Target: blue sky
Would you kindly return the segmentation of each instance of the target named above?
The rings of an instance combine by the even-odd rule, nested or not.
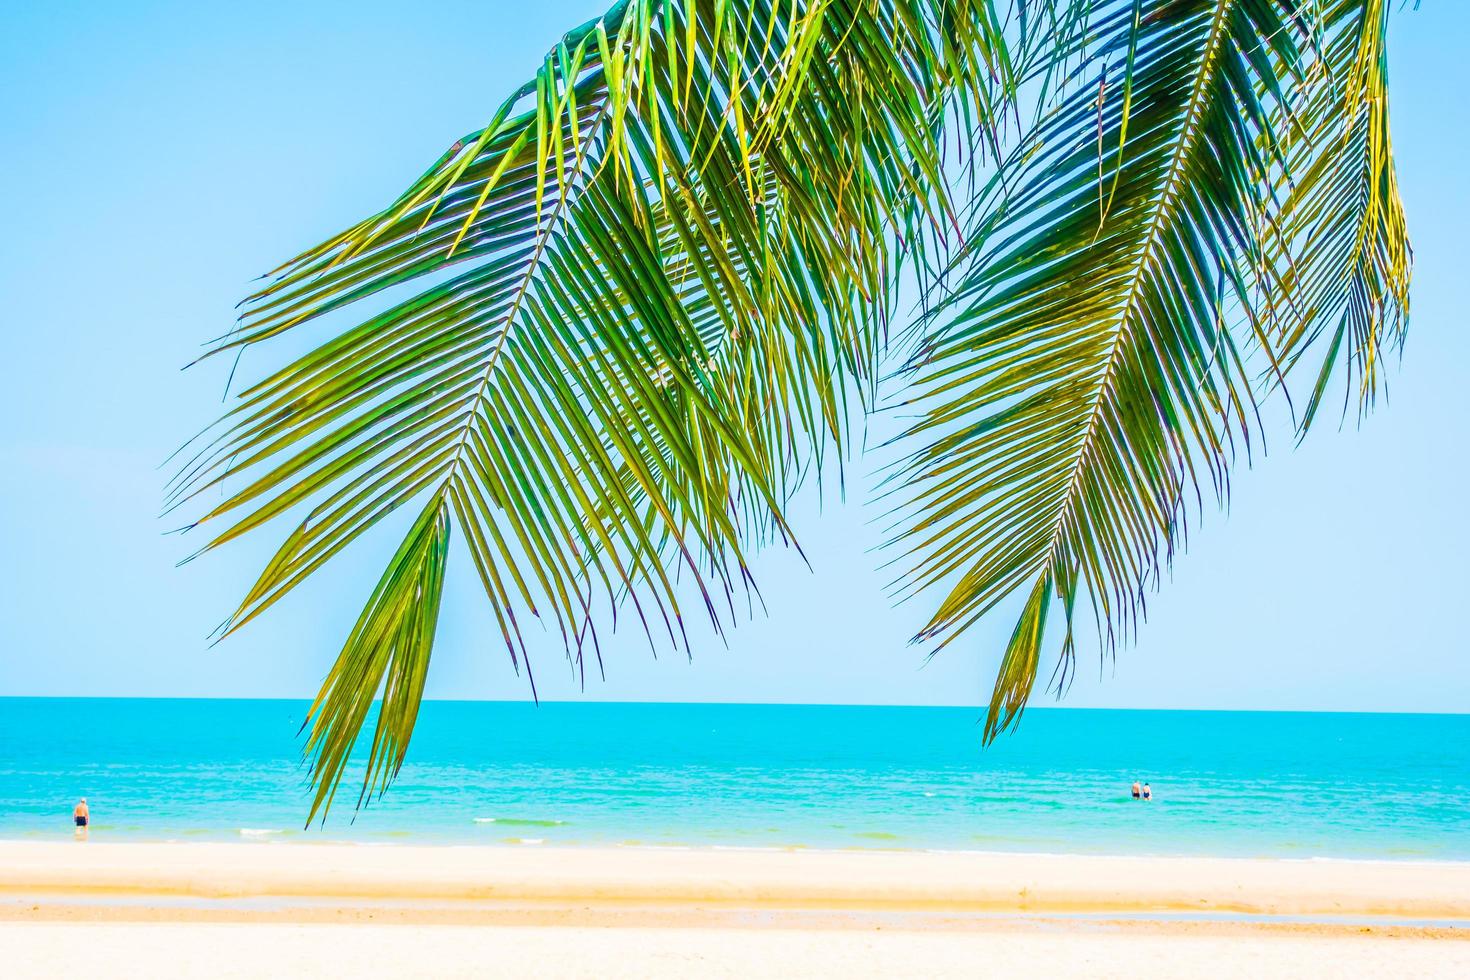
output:
[[[597,0],[545,0],[540,3],[29,4],[10,12],[0,44],[0,187],[5,227],[0,256],[0,695],[306,696],[313,693],[387,555],[370,539],[248,631],[211,650],[204,639],[244,590],[274,543],[268,535],[177,569],[189,546],[157,518],[168,453],[217,412],[228,364],[177,370],[229,324],[251,278],[387,201],[455,138],[480,125],[562,31],[601,11]],[[1465,502],[1470,336],[1461,324],[1470,199],[1463,173],[1470,121],[1463,39],[1470,36],[1470,3],[1439,2],[1395,15],[1391,37],[1394,139],[1417,259],[1410,341],[1389,401],[1357,431],[1324,425],[1297,451],[1284,427],[1269,433],[1271,456],[1237,477],[1229,514],[1210,512],[1159,595],[1138,643],[1104,666],[1084,660],[1066,705],[1463,711],[1470,708],[1464,614],[1470,544]],[[985,700],[1010,622],[1002,614],[930,662],[906,643],[923,607],[892,607],[873,553],[881,532],[857,491],[846,501],[803,496],[792,510],[814,573],[791,552],[769,551],[754,566],[770,612],[732,632],[728,646],[702,636],[693,657],[654,657],[631,632],[608,649],[608,678],[579,695],[550,633],[537,646],[542,696],[642,700],[717,700],[972,704]],[[431,697],[526,698],[468,574],[453,575],[430,683]],[[262,370],[280,354],[249,355],[241,370]]]

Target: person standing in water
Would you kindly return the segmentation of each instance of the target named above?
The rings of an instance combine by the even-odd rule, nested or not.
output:
[[[1142,799],[1145,801],[1150,801],[1152,797],[1151,794],[1151,787],[1146,781],[1142,787]]]
[[[1141,799],[1141,785],[1136,779],[1131,788],[1132,799]]]
[[[89,811],[86,798],[81,798],[74,808],[73,812],[75,828],[75,836],[79,839],[86,839],[88,835]]]

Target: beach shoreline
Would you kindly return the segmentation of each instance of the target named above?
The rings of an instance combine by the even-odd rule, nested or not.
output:
[[[1457,975],[1470,969],[1470,863],[1214,858],[1145,858],[964,852],[768,850],[223,843],[0,842],[0,943],[14,977],[69,975],[259,977],[283,975],[665,977],[909,976],[968,977],[1040,970],[1053,978],[1135,976],[1140,956],[1164,976]]]
[[[689,906],[762,909],[1167,914],[1183,913],[1315,917],[1353,916],[1470,922],[1470,862],[1415,862],[1318,859],[1150,857],[969,852],[614,848],[214,843],[67,842],[0,842],[0,896],[164,897],[205,899],[282,899],[525,903],[588,906]]]

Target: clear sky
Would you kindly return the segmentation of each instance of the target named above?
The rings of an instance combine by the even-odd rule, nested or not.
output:
[[[385,203],[455,138],[481,125],[560,33],[603,9],[600,0],[542,0],[536,3],[137,3],[56,2],[11,8],[0,44],[0,544],[0,695],[309,696],[314,690],[387,558],[384,539],[362,541],[329,571],[245,632],[210,650],[204,638],[242,593],[277,540],[269,534],[176,569],[189,546],[157,518],[168,453],[218,411],[227,363],[179,372],[203,341],[227,330],[250,278]],[[1237,477],[1230,514],[1211,512],[1151,608],[1140,642],[1103,668],[1084,661],[1066,705],[1470,711],[1466,600],[1470,332],[1463,327],[1470,202],[1463,166],[1470,144],[1469,3],[1433,2],[1394,16],[1392,35],[1393,134],[1417,259],[1410,341],[1389,400],[1359,431],[1324,425],[1296,452],[1284,428],[1270,433],[1271,456]],[[985,701],[1010,621],[997,617],[931,662],[905,643],[924,609],[891,606],[872,549],[881,536],[859,488],[846,502],[806,495],[792,509],[813,573],[790,552],[767,552],[754,565],[770,614],[739,626],[727,646],[703,637],[691,663],[681,655],[656,660],[630,631],[607,650],[609,678],[579,695],[550,633],[537,646],[542,696],[645,700],[716,700],[971,704]],[[435,697],[526,698],[464,563],[455,564],[429,687]],[[284,352],[248,354],[242,371],[261,371]]]

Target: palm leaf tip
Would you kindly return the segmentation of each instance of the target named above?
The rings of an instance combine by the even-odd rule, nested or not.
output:
[[[985,720],[983,741],[988,744],[1018,723],[1022,712],[1034,688],[1039,664],[1042,656],[1044,635],[1050,606],[1052,583],[1049,575],[1042,575],[1037,581],[1028,598],[1004,652]]]
[[[358,736],[377,702],[377,717],[357,806],[365,804],[376,791],[381,793],[402,766],[422,698],[439,614],[451,529],[444,510],[432,503],[422,512],[394,556],[345,643],[307,715],[308,736],[305,749],[312,758],[311,774],[316,790],[307,824],[320,812],[324,817],[351,757]]]

